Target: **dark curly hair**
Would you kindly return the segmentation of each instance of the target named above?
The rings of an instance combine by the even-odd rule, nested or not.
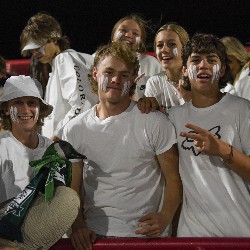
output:
[[[230,77],[230,69],[228,63],[228,59],[225,46],[224,45],[219,39],[219,38],[212,34],[207,34],[197,33],[192,37],[182,49],[182,54],[183,66],[187,68],[187,62],[192,53],[213,53],[217,54],[222,64],[222,66],[225,66],[225,72],[224,76],[219,79],[219,87],[220,89],[225,87],[229,81]],[[188,77],[183,77],[187,89],[190,89],[191,87]]]

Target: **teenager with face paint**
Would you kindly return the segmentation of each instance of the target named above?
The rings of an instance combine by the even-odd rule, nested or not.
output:
[[[71,120],[64,128],[64,139],[70,142],[78,152],[84,152],[88,157],[88,163],[77,162],[73,163],[73,185],[80,189],[83,182],[85,192],[81,195],[84,208],[72,228],[71,240],[75,249],[92,249],[92,244],[96,238],[95,233],[104,237],[151,237],[166,236],[170,234],[169,226],[180,201],[181,191],[181,184],[178,171],[178,155],[175,140],[175,132],[172,125],[166,116],[160,112],[153,112],[149,114],[142,114],[137,107],[136,103],[130,98],[134,91],[134,80],[137,76],[139,65],[136,53],[125,43],[114,42],[97,49],[92,70],[91,83],[94,91],[98,94],[100,102],[90,110]],[[162,192],[165,185],[165,193]],[[81,176],[84,171],[84,178]]]
[[[12,76],[6,80],[3,90],[3,94],[0,99],[0,116],[3,122],[3,128],[9,131],[0,137],[0,208],[2,208],[2,203],[20,194],[30,182],[35,175],[35,169],[29,165],[30,161],[41,159],[44,153],[52,141],[38,133],[39,128],[43,125],[43,119],[51,113],[54,108],[42,99],[42,86],[38,81],[27,76]],[[21,230],[24,239],[23,243],[7,240],[0,237],[0,249],[7,249],[11,246],[20,249],[38,249],[42,248],[47,249],[60,239],[73,222],[78,212],[79,200],[78,196],[75,191],[67,187],[61,187],[56,189],[54,198],[47,203],[44,202],[44,196],[38,196],[34,202],[35,210],[29,210],[29,212],[24,220]],[[63,215],[67,218],[62,218],[63,223],[57,219]]]
[[[250,132],[250,101],[233,95],[221,93],[220,89],[226,86],[230,70],[225,47],[215,35],[203,34],[195,34],[184,47],[182,51],[184,81],[191,87],[192,97],[191,101],[179,106],[173,107],[169,110],[169,117],[176,128],[179,153],[179,164],[183,187],[183,203],[178,228],[177,236],[182,237],[248,237],[250,233],[250,202],[249,197],[250,191]]]
[[[42,128],[42,134],[47,137],[56,140],[61,137],[63,126],[72,118],[76,116],[80,113],[90,108],[98,102],[98,97],[92,91],[88,79],[88,73],[93,61],[93,56],[86,54],[77,52],[71,49],[68,38],[62,35],[62,33],[60,25],[56,19],[49,15],[44,13],[38,13],[30,18],[22,32],[20,40],[21,40],[22,55],[28,55],[32,54],[38,61],[44,64],[48,63],[51,64],[52,70],[46,87],[45,100],[54,107],[52,114],[44,120],[44,125]]]
[[[146,50],[146,29],[147,25],[145,20],[141,16],[134,14],[126,16],[117,21],[113,28],[111,35],[111,41],[118,42],[122,42],[126,43],[135,51],[137,51],[137,55],[140,65],[138,76],[144,74],[137,82],[135,93],[133,96],[133,100],[137,101],[144,96],[145,87],[147,81],[150,76],[160,73],[163,69],[160,64],[155,57],[149,55],[143,54]]]
[[[182,66],[181,51],[182,47],[186,44],[189,39],[188,34],[185,29],[176,23],[167,23],[160,28],[156,33],[155,38],[154,45],[156,56],[158,60],[161,64],[164,69],[164,71],[156,75],[149,78],[146,85],[145,96],[148,97],[155,97],[161,107],[165,110],[167,110],[173,106],[182,104],[186,101],[190,100],[191,96],[190,91],[184,90],[182,86],[179,82],[182,76]]]

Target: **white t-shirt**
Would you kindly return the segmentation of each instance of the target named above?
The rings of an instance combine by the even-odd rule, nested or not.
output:
[[[193,140],[179,136],[180,132],[193,132],[185,127],[185,123],[191,123],[210,131],[218,138],[231,145],[247,155],[250,155],[250,102],[237,96],[226,94],[219,102],[207,108],[197,108],[193,106],[191,101],[183,105],[174,107],[169,110],[169,117],[176,129],[180,159],[179,164],[181,177],[183,185],[183,204],[179,222],[177,235],[180,237],[249,237],[250,233],[250,188],[249,181],[244,180],[227,166],[220,157],[206,155],[198,152],[194,145]]]
[[[155,97],[157,100],[160,106],[164,108],[166,110],[174,106],[183,104],[184,102],[183,98],[179,95],[175,85],[174,84],[166,75],[165,71],[149,78],[146,84],[145,96],[148,97]]]
[[[30,180],[34,177],[35,173],[33,168],[29,166],[29,162],[35,160],[40,159],[43,155],[48,146],[52,143],[52,141],[38,134],[39,138],[39,146],[35,149],[30,149],[25,146],[13,136],[11,132],[9,132],[0,137],[0,203],[16,196],[29,184]]]
[[[135,93],[136,101],[137,101],[144,96],[145,89],[146,87],[146,83],[150,76],[156,75],[164,70],[158,60],[154,57],[149,55],[137,53],[138,58],[140,66],[138,74],[139,76],[143,73],[145,73],[145,75],[137,82],[136,87]]]
[[[250,75],[249,67],[248,67],[244,69],[243,68],[240,74],[239,78],[235,83],[235,88],[237,92],[238,96],[245,98],[249,100],[250,100]]]
[[[55,57],[52,62],[52,70],[46,88],[45,97],[45,101],[53,106],[53,111],[49,116],[44,119],[44,125],[42,128],[42,135],[50,138],[55,135],[61,138],[64,125],[73,117],[87,110],[98,103],[98,96],[94,93],[92,91],[88,78],[88,76],[93,59],[92,55],[77,52],[71,49],[69,49],[64,51]]]
[[[156,112],[148,114],[142,114],[133,101],[129,108],[121,114],[101,120],[96,116],[95,107],[78,116],[70,121],[64,128],[64,140],[69,141],[78,152],[86,155],[88,159],[88,163],[84,165],[84,185],[86,196],[84,204],[84,215],[88,227],[96,233],[101,235],[123,237],[141,237],[134,233],[137,229],[138,219],[150,212],[157,212],[161,207],[161,203],[163,198],[164,182],[164,177],[160,167],[155,156],[168,151],[176,141],[176,136],[173,126],[167,117],[160,112]],[[168,227],[163,235],[167,237],[168,231]]]

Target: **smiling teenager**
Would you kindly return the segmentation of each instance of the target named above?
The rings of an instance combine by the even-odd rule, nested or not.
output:
[[[49,117],[45,118],[42,130],[43,135],[54,140],[61,138],[63,127],[70,119],[76,116],[80,113],[87,110],[97,103],[98,99],[97,95],[92,92],[88,79],[89,69],[93,62],[93,57],[87,54],[78,52],[70,48],[70,43],[68,38],[62,35],[61,27],[58,21],[53,17],[46,13],[38,13],[30,18],[22,32],[20,39],[21,41],[21,49],[24,56],[32,55],[40,62],[44,64],[48,63],[51,64],[52,70],[47,84],[44,98],[54,108]]]
[[[42,99],[42,86],[38,81],[27,76],[13,76],[7,79],[3,89],[3,94],[0,99],[0,116],[3,122],[3,126],[8,132],[0,137],[0,220],[1,222],[3,211],[3,204],[21,193],[35,176],[35,169],[30,166],[31,161],[40,160],[52,141],[38,133],[39,128],[43,125],[43,119],[52,112],[53,107]],[[43,195],[38,195],[23,222],[21,229],[23,237],[23,242],[12,241],[5,237],[10,229],[6,228],[5,236],[0,234],[0,249],[4,244],[6,250],[10,246],[22,249],[47,249],[62,237],[62,236],[72,224],[78,212],[79,206],[79,199],[75,191],[65,186],[62,186],[57,188],[53,199],[46,203]],[[18,213],[8,213],[13,215],[15,223],[20,220]],[[24,195],[19,197],[24,208],[25,197],[29,200],[29,196]],[[34,189],[25,189],[29,191]]]
[[[142,52],[146,52],[146,38],[147,34],[146,31],[148,26],[146,21],[140,16],[136,14],[132,14],[127,16],[126,16],[117,21],[113,28],[111,35],[111,41],[118,42],[123,42],[127,44],[131,47],[131,49],[137,52],[137,56],[140,64],[138,75],[144,74],[137,82],[135,93],[133,96],[133,100],[137,101],[144,96],[145,89],[148,78],[153,75],[160,73],[163,69],[160,64],[154,56],[147,55]]]
[[[72,228],[71,240],[75,249],[92,249],[92,244],[96,237],[164,237],[171,234],[171,221],[179,204],[182,190],[178,169],[178,155],[174,128],[166,116],[160,112],[152,112],[148,114],[142,114],[134,101],[130,98],[134,91],[135,85],[134,80],[138,75],[139,63],[136,53],[125,43],[113,42],[99,48],[96,53],[91,73],[91,83],[94,91],[98,94],[100,102],[88,111],[71,120],[64,128],[64,139],[70,142],[78,152],[88,154],[88,162],[73,162],[73,178],[72,182],[81,195],[84,209],[80,213]],[[82,192],[82,182],[84,186],[84,192]]]
[[[182,47],[189,41],[189,36],[186,30],[181,26],[176,23],[168,23],[164,25],[157,31],[155,36],[154,47],[157,59],[161,64],[164,70],[164,71],[156,75],[150,77],[147,82],[146,86],[145,95],[147,97],[155,97],[162,108],[166,111],[173,106],[182,104],[186,101],[189,101],[191,98],[191,93],[183,88],[181,79],[182,77],[182,62],[181,53]]]
[[[182,53],[184,79],[191,89],[193,100],[180,106],[172,107],[169,111],[169,117],[176,128],[178,144],[180,173],[183,185],[183,203],[178,228],[177,236],[182,237],[248,237],[250,233],[250,214],[249,210],[250,202],[249,198],[250,190],[249,182],[250,178],[250,115],[250,101],[233,95],[221,93],[220,89],[226,86],[230,70],[228,64],[226,49],[223,44],[216,36],[208,34],[195,34],[183,48]]]

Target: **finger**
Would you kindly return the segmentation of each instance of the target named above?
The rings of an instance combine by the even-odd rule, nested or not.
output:
[[[84,248],[81,244],[79,239],[75,237],[70,237],[73,248],[79,250],[84,250]]]
[[[91,250],[92,248],[92,244],[91,233],[87,236],[89,237],[84,237],[84,241],[82,241],[84,245],[84,247]]]
[[[144,73],[143,73],[137,77],[136,78],[134,81],[136,83],[146,74]]]
[[[146,112],[145,103],[145,98],[140,98],[138,101],[137,105],[141,112],[144,113]]]
[[[189,138],[194,140],[198,140],[196,141],[201,140],[199,141],[203,140],[204,137],[202,135],[194,133],[182,132],[181,131],[179,135],[183,137]]]
[[[158,237],[163,233],[159,230],[152,230],[154,231],[150,231],[146,236],[152,238]]]
[[[134,233],[138,234],[145,235],[147,236],[152,234],[155,233],[156,230],[160,230],[159,229],[156,225],[146,225],[148,226],[143,226],[143,227],[135,231],[137,232]]]
[[[76,247],[75,249],[79,250],[92,249],[92,244],[90,240],[90,237],[86,237],[81,234],[78,234],[78,235],[74,237],[74,240]]]
[[[150,99],[151,111],[157,111],[155,110],[159,109],[160,106],[156,98],[155,97],[151,97]]]
[[[140,222],[144,222],[144,221],[152,219],[152,215],[154,214],[150,213],[148,214],[147,214],[142,217],[137,221]]]
[[[206,133],[207,131],[203,129],[198,126],[197,126],[193,124],[187,123],[186,122],[185,127],[193,130],[198,133],[203,134],[201,133]]]

